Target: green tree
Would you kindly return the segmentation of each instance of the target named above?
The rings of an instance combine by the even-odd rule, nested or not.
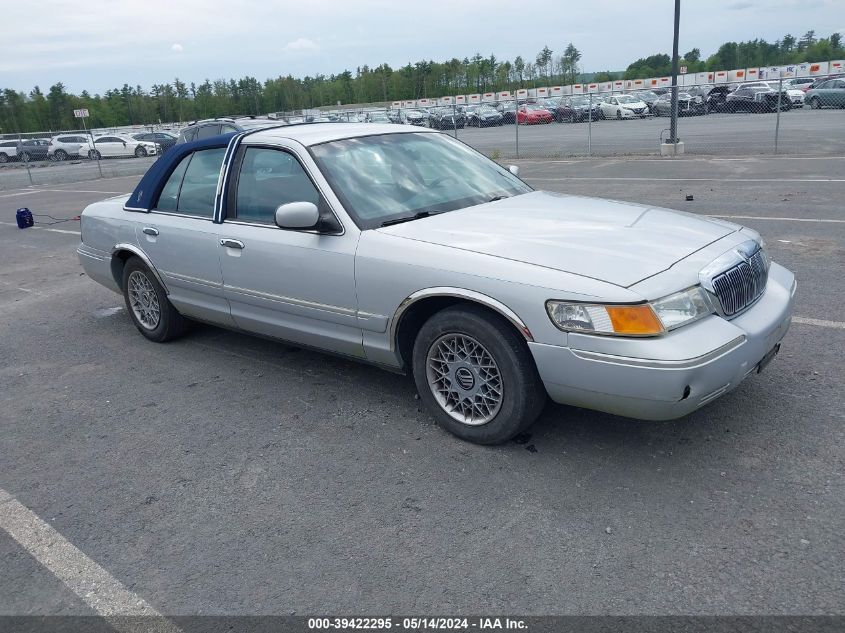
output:
[[[546,44],[536,57],[536,66],[539,72],[545,73],[547,81],[550,77],[551,73],[551,64],[553,56],[553,52]]]
[[[523,56],[517,56],[514,61],[514,70],[519,87],[523,87],[524,81],[524,77],[526,65],[522,57]]]

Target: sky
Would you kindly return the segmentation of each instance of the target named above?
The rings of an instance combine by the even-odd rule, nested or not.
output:
[[[59,80],[72,92],[100,93],[127,83],[146,88],[178,78],[187,83],[251,75],[260,80],[290,74],[297,77],[335,74],[364,65],[374,67],[385,61],[394,68],[423,59],[442,60],[494,53],[500,61],[520,55],[531,61],[545,44],[558,55],[570,41],[582,52],[581,71],[622,70],[635,59],[657,53],[672,53],[673,0],[598,0],[529,3],[524,1],[392,0],[136,0],[5,0],[3,34],[0,38],[0,87],[28,91],[37,84],[44,91]],[[763,38],[772,42],[788,32],[797,37],[812,29],[822,37],[845,30],[845,0],[681,0],[680,54],[696,46],[706,58],[723,42]]]

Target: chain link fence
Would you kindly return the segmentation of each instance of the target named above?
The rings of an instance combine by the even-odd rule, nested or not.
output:
[[[143,174],[155,158],[175,142],[181,124],[172,124],[165,127],[160,125],[138,126],[92,130],[81,129],[0,135],[0,190],[43,184],[54,184],[102,178]]]
[[[270,113],[280,123],[367,123],[398,124],[438,129],[455,137],[496,160],[523,158],[551,159],[591,157],[685,155],[728,157],[782,155],[845,156],[845,78],[833,77],[813,85],[802,79],[687,85],[678,88],[678,146],[668,146],[673,88],[664,86],[650,90],[588,92],[584,94],[549,96],[530,90],[408,102],[382,103]],[[134,143],[141,135],[168,131],[175,137],[182,123],[106,130],[75,130],[3,136],[0,140],[0,189],[105,177],[142,174],[165,147],[153,141],[141,149]]]

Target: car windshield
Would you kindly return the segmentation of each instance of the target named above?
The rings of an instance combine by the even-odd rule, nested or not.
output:
[[[339,140],[313,146],[310,151],[335,192],[361,229],[375,228],[387,221],[395,221],[423,215],[452,211],[506,197],[527,193],[533,190],[511,173],[467,146],[445,135],[428,133],[398,133]]]
[[[523,109],[530,111],[540,111],[545,109],[542,106],[533,104],[523,106]]]
[[[637,103],[640,101],[638,98],[631,95],[621,95],[617,97],[618,103]]]
[[[589,98],[587,97],[581,96],[579,97],[573,97],[571,100],[572,105],[578,105],[576,106],[584,105],[588,105],[589,103]]]
[[[658,95],[655,93],[650,91],[646,91],[644,92],[640,92],[635,94],[636,97],[642,99],[642,98],[657,99]]]
[[[496,114],[497,110],[494,108],[490,106],[481,106],[479,109],[479,113],[484,114]]]

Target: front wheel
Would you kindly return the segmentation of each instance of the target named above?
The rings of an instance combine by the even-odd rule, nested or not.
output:
[[[437,313],[424,324],[415,341],[412,364],[414,377],[420,397],[439,425],[462,439],[481,444],[496,444],[506,441],[524,430],[535,421],[545,404],[547,396],[525,341],[507,321],[479,306],[456,306]]]
[[[812,97],[809,102],[810,108],[813,109],[820,109],[821,105],[820,101],[818,97]]]
[[[143,147],[138,147],[136,148],[134,153],[136,157],[140,158],[143,157],[147,156],[147,150]]]
[[[617,110],[617,120],[622,120],[623,116],[622,115],[621,110]]]
[[[125,303],[131,319],[140,333],[148,339],[155,342],[165,342],[181,336],[187,328],[187,321],[171,304],[164,289],[143,261],[137,257],[131,257],[126,263],[123,273],[122,284]]]
[[[99,160],[101,159],[101,155],[99,151],[94,149],[92,149],[88,151],[88,158],[91,160]]]

